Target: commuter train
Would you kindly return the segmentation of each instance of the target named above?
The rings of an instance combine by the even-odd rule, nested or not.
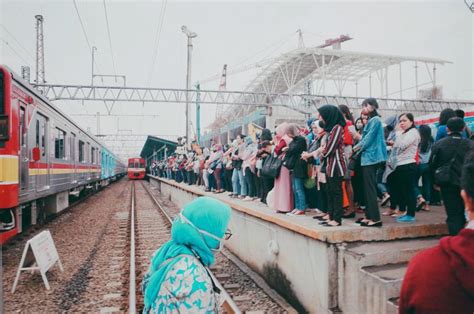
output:
[[[42,223],[48,215],[60,212],[69,205],[69,196],[76,196],[101,187],[125,174],[126,169],[123,162],[94,137],[86,132],[46,99],[39,91],[33,88],[5,66],[0,66],[0,245],[4,243],[30,225]]]
[[[439,123],[439,113],[435,114],[431,114],[425,115],[418,117],[415,118],[415,123],[418,125],[427,125],[432,128],[433,133],[433,137],[436,133],[436,129]],[[474,131],[474,107],[470,107],[466,109],[463,109],[465,113],[464,120],[466,124],[466,128],[467,127]]]
[[[128,178],[132,180],[137,179],[144,179],[146,170],[145,167],[145,160],[142,158],[129,158],[128,161],[128,171],[127,169],[128,174]]]

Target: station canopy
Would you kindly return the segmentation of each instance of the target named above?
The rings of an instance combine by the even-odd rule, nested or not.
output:
[[[332,80],[343,84],[347,81],[351,81],[355,82],[363,78],[367,77],[372,73],[383,70],[390,66],[401,64],[403,62],[416,62],[434,65],[443,65],[451,62],[444,60],[432,58],[398,56],[392,55],[349,51],[336,49],[315,48],[301,48],[285,53],[270,61],[251,83],[247,86],[246,91],[256,92],[277,93],[292,93],[302,90],[305,81],[310,80]]]
[[[327,95],[326,86],[328,82],[333,82],[339,96],[344,98],[343,94],[347,83],[351,82],[357,84],[361,79],[369,78],[373,75],[377,80],[383,93],[378,98],[389,98],[388,83],[389,78],[388,67],[400,65],[400,76],[401,76],[401,63],[413,63],[415,71],[405,75],[412,78],[418,76],[417,71],[427,73],[431,85],[436,87],[436,66],[452,62],[434,58],[399,56],[395,55],[350,51],[338,49],[329,49],[314,47],[303,47],[282,54],[276,58],[264,61],[261,67],[262,69],[252,81],[245,88],[245,92],[289,95],[300,94]],[[255,109],[250,106],[239,106],[239,108],[228,107],[222,118],[224,122],[232,118],[239,117],[247,115]],[[308,91],[305,86],[309,82],[318,82],[318,90]],[[403,92],[402,78],[400,77],[400,100]],[[247,102],[243,99],[241,103]]]
[[[140,156],[146,160],[147,165],[153,160],[159,160],[172,155],[175,151],[177,146],[177,142],[172,141],[150,135],[148,135],[141,152]]]

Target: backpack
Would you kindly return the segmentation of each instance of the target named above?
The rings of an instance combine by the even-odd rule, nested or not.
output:
[[[454,154],[450,161],[442,165],[435,170],[434,177],[435,184],[439,186],[451,185],[460,186],[460,179],[462,171],[462,162],[458,161],[460,157],[457,149]]]

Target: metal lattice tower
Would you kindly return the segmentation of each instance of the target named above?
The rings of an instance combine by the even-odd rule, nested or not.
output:
[[[44,55],[44,45],[43,22],[44,20],[42,15],[35,15],[36,21],[36,84],[44,84],[45,82]]]
[[[219,86],[219,91],[226,91],[227,89],[226,85],[227,77],[227,64],[224,64],[222,73],[221,80]],[[218,118],[221,117],[224,112],[224,104],[222,103],[218,103],[216,109],[216,119],[220,119]]]

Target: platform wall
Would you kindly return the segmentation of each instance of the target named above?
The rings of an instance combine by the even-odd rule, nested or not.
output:
[[[337,248],[335,244],[329,244],[309,238],[287,229],[233,209],[232,218],[229,226],[234,236],[226,243],[226,247],[266,280],[269,285],[285,297],[297,310],[300,305],[299,311],[303,309],[311,313],[333,313],[332,309],[337,305]],[[177,187],[152,180],[152,184],[157,185],[162,193],[178,206],[183,206],[195,198],[195,194]]]

